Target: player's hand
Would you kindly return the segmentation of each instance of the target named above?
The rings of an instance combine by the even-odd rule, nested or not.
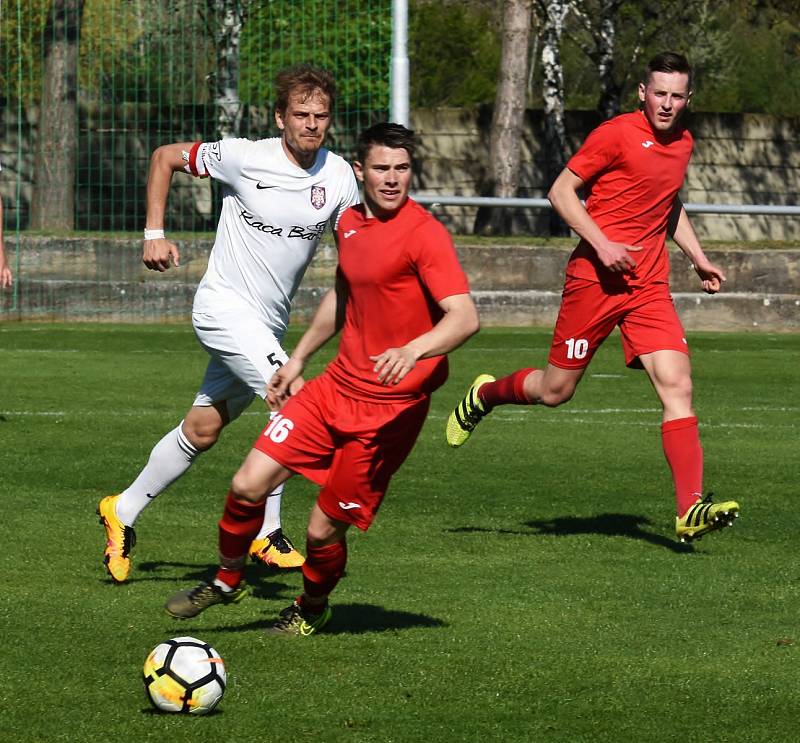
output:
[[[143,244],[143,263],[148,269],[163,272],[167,270],[171,264],[177,267],[179,266],[180,254],[176,245],[164,238],[150,240],[145,240]]]
[[[0,263],[0,288],[7,288],[12,286],[13,282],[13,278],[12,273],[9,267],[4,263]]]
[[[628,245],[620,243],[609,242],[607,245],[595,248],[597,254],[602,264],[612,272],[633,273],[637,265],[634,257],[629,253],[641,251],[641,247]]]
[[[406,347],[401,348],[390,348],[378,355],[370,355],[369,359],[375,362],[373,369],[376,373],[378,381],[384,385],[396,385],[416,366],[416,355]]]
[[[718,267],[706,260],[700,260],[695,263],[693,267],[701,280],[701,285],[704,292],[711,294],[719,292],[722,286],[722,283],[726,281],[726,277],[722,271]]]
[[[303,385],[302,373],[304,364],[297,359],[290,357],[285,364],[274,373],[267,385],[267,402],[271,410],[280,410],[292,394],[296,393]]]

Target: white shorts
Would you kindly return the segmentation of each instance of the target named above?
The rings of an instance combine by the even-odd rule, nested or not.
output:
[[[213,314],[204,312],[192,314],[192,323],[198,340],[211,357],[201,386],[192,405],[206,407],[223,401],[227,402],[228,412],[231,421],[239,416],[255,396],[266,398],[266,386],[275,371],[286,362],[288,356],[271,330],[253,311],[245,309],[219,311]]]

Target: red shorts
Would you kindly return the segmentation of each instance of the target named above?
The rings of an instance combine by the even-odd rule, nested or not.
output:
[[[429,396],[402,402],[384,403],[366,402],[345,396],[326,373],[306,383],[297,396],[292,397],[259,436],[253,446],[287,468],[322,486],[317,502],[322,511],[332,519],[352,524],[363,530],[369,527],[385,495],[390,479],[410,453],[426,418],[430,402]]]
[[[633,368],[642,368],[639,356],[661,350],[674,350],[689,354],[684,330],[676,311],[667,284],[655,284],[618,293],[607,293],[599,283],[583,279],[567,278],[548,360],[552,365],[566,369],[581,369],[587,366],[596,351],[616,326],[620,328],[626,365]]]

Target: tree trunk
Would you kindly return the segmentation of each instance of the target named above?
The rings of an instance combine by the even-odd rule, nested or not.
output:
[[[53,0],[44,38],[43,91],[39,114],[37,144],[35,158],[35,185],[32,197],[30,226],[35,229],[58,230],[73,230],[75,223],[75,186],[77,147],[77,70],[80,30],[84,0]]]
[[[212,94],[217,110],[217,135],[220,139],[239,136],[242,118],[242,106],[239,93],[240,49],[241,32],[244,22],[247,6],[246,0],[212,0],[212,12],[210,16],[214,21],[214,26],[211,30],[214,38],[217,57],[217,64],[213,82]]]
[[[484,190],[498,197],[516,197],[519,180],[521,142],[525,110],[532,13],[532,0],[505,0],[503,11],[503,31],[500,74],[490,132],[490,170],[488,187]],[[485,234],[509,234],[512,226],[512,211],[507,208],[483,209],[476,219],[476,230]]]
[[[564,0],[546,0],[544,11],[544,20],[542,35],[543,102],[544,106],[545,128],[546,179],[549,187],[565,166],[567,158],[563,72],[560,56],[560,46],[565,17],[569,9],[569,3]],[[568,234],[568,229],[553,211],[550,222],[551,234],[556,235]]]
[[[605,121],[620,113],[620,89],[615,79],[614,72],[614,56],[616,36],[615,16],[618,9],[618,2],[603,2],[602,13],[597,35],[597,45],[598,49],[597,66],[601,87],[601,93],[598,103],[598,110]]]

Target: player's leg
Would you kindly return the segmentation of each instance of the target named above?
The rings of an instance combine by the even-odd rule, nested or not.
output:
[[[314,504],[309,520],[306,548],[306,560],[302,567],[304,592],[289,606],[281,612],[278,621],[267,630],[268,634],[288,634],[306,636],[319,632],[330,620],[332,612],[328,602],[328,597],[344,574],[347,558],[346,533],[350,524],[332,518],[323,512],[318,503]]]
[[[570,400],[595,352],[614,327],[616,320],[613,310],[614,300],[607,297],[599,285],[589,282],[569,280],[565,288],[556,324],[547,366],[543,368],[523,368],[499,379],[484,373],[475,380],[448,418],[445,437],[451,446],[457,447],[465,443],[478,423],[496,406],[505,404],[558,406]]]
[[[146,464],[134,481],[118,495],[107,496],[100,501],[97,510],[106,532],[106,546],[104,552],[104,562],[111,577],[117,582],[124,582],[128,578],[131,565],[130,554],[136,540],[134,525],[141,512],[164,490],[187,471],[200,453],[213,446],[226,422],[225,404],[201,408],[193,407],[179,425],[164,436],[153,448]]]
[[[264,500],[294,472],[300,473],[321,484],[325,479],[334,448],[330,430],[325,421],[326,412],[335,409],[335,389],[322,399],[315,397],[314,391],[320,387],[318,380],[311,380],[298,395],[291,398],[278,416],[274,417],[257,438],[252,449],[234,477],[226,500],[224,513],[219,525],[219,542],[220,564],[214,581],[180,592],[169,599],[166,605],[167,612],[178,618],[195,616],[209,606],[219,603],[232,603],[241,599],[246,592],[242,575],[249,547],[263,519]]]
[[[261,318],[248,310],[238,310],[232,313],[219,311],[210,321],[207,315],[195,315],[194,319],[196,331],[201,342],[208,350],[217,353],[231,374],[250,391],[252,397],[266,398],[266,387],[273,374],[288,358],[278,339]],[[283,532],[280,515],[283,489],[282,485],[266,501],[261,527],[252,544],[249,552],[252,559],[274,568],[292,569],[302,565],[304,558]],[[216,333],[206,337],[206,328],[220,325],[224,330],[224,334]],[[241,410],[231,410],[231,420],[238,416]]]
[[[309,635],[320,630],[330,619],[332,613],[327,600],[344,573],[347,557],[345,533],[351,524],[364,531],[370,527],[382,502],[392,477],[410,453],[425,421],[430,403],[429,398],[396,404],[371,403],[338,396],[329,411],[329,419],[336,428],[336,452],[309,521],[307,536],[307,557],[303,568],[304,590],[300,597],[282,612],[278,621],[267,632],[272,634]]]
[[[703,450],[699,439],[698,421],[692,405],[693,390],[690,359],[683,329],[666,287],[655,287],[644,291],[620,325],[626,361],[631,366],[641,365],[645,370],[663,407],[661,431],[663,450],[673,478],[676,504],[676,533],[682,540],[697,538],[708,532],[732,523],[739,510],[738,504],[732,501],[717,503],[702,500],[703,480]]]
[[[671,472],[674,485],[676,502],[676,534],[683,542],[698,538],[707,533],[732,524],[739,511],[738,503],[731,501],[715,503],[708,497],[703,500],[703,451],[699,437],[698,422],[692,406],[692,387],[690,361],[687,354],[672,350],[663,350],[640,356],[641,361],[663,406],[663,414],[661,430],[663,451]]]
[[[177,618],[191,618],[212,605],[236,603],[246,596],[247,590],[243,578],[244,567],[250,545],[263,519],[264,502],[270,493],[292,475],[290,471],[258,449],[252,449],[234,477],[226,499],[222,518],[219,523],[219,566],[214,580],[210,583],[205,581],[190,589],[183,590],[170,597],[165,606],[167,613]]]

